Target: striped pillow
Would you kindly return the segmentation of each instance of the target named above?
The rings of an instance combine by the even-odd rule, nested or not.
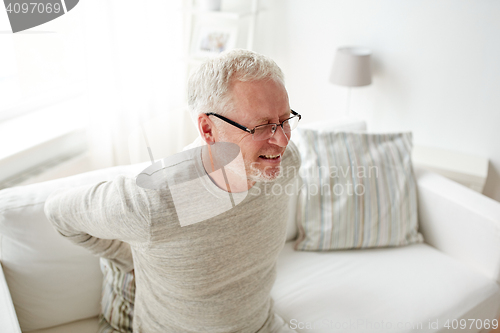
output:
[[[134,271],[124,273],[111,261],[101,257],[100,262],[102,271],[104,275],[101,303],[101,309],[99,327],[98,333],[110,333],[114,332],[131,333],[132,329],[135,293],[135,282]]]
[[[297,221],[299,232],[295,245],[295,250],[313,251],[400,246],[424,241],[422,235],[418,233],[416,184],[411,163],[412,133],[372,134],[352,132],[334,132],[297,129],[293,139],[301,153],[302,165],[300,171],[302,180],[297,207]]]

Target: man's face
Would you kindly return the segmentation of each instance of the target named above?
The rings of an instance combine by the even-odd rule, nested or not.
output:
[[[271,123],[279,123],[290,117],[290,109],[287,92],[283,85],[273,80],[260,80],[262,81],[246,82],[236,81],[232,86],[230,92],[235,112],[228,114],[228,118],[250,129],[256,126]],[[220,121],[218,125],[223,133],[218,132],[214,134],[216,141],[230,142],[238,144],[241,150],[249,180],[254,181],[268,181],[273,180],[279,175],[281,160],[290,138],[285,135],[282,129],[278,127],[273,137],[267,140],[259,141],[253,140],[252,135],[241,130],[227,123]]]

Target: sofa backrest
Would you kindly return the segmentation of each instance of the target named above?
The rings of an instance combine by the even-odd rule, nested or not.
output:
[[[45,216],[43,209],[46,198],[56,189],[91,184],[111,179],[120,174],[136,176],[148,163],[141,164],[104,169],[46,182],[24,186],[9,188],[0,191],[0,258],[21,328],[23,332],[50,327],[97,315],[99,311],[102,279],[99,263],[99,258],[95,257],[82,248],[74,245],[57,233]]]
[[[109,168],[60,179],[31,185],[11,188],[0,191],[0,258],[21,328],[25,332],[54,326],[77,320],[95,316],[99,313],[102,282],[99,259],[60,236],[45,217],[43,209],[46,198],[57,189],[96,183],[112,179],[118,175],[135,176],[150,163],[145,163]],[[366,123],[358,120],[343,120],[306,124],[301,127],[335,130],[353,130],[362,131],[366,130]],[[295,239],[297,232],[295,221],[295,214],[298,190],[290,198],[290,210],[287,234],[287,241]],[[297,187],[301,183],[298,178]]]

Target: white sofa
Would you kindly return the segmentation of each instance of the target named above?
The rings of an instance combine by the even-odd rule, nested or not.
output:
[[[278,261],[278,277],[272,292],[277,312],[299,332],[446,332],[450,331],[471,332],[487,332],[491,330],[491,322],[500,316],[500,203],[431,172],[415,170],[418,186],[419,223],[425,242],[404,247],[322,252],[299,252],[293,250],[293,240],[297,232],[293,217],[289,222],[288,239]],[[0,332],[69,332],[73,333],[96,332],[101,292],[102,275],[99,268],[99,260],[57,234],[42,213],[45,198],[56,188],[89,184],[113,178],[118,174],[137,175],[148,163],[100,170],[67,178],[0,191]],[[365,123],[359,122],[328,123],[320,126],[341,129],[365,129]],[[466,329],[461,328],[461,319],[466,319]],[[443,327],[448,319],[450,329]],[[291,197],[291,211],[295,199]]]

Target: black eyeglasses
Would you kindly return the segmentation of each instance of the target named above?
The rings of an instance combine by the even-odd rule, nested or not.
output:
[[[291,117],[278,124],[274,123],[259,125],[251,129],[237,123],[225,117],[215,113],[204,113],[209,116],[212,115],[242,130],[252,134],[253,140],[257,141],[261,141],[270,139],[275,133],[279,125],[281,127],[286,135],[290,134],[292,130],[296,128],[302,116],[295,111],[291,110],[292,117]]]

